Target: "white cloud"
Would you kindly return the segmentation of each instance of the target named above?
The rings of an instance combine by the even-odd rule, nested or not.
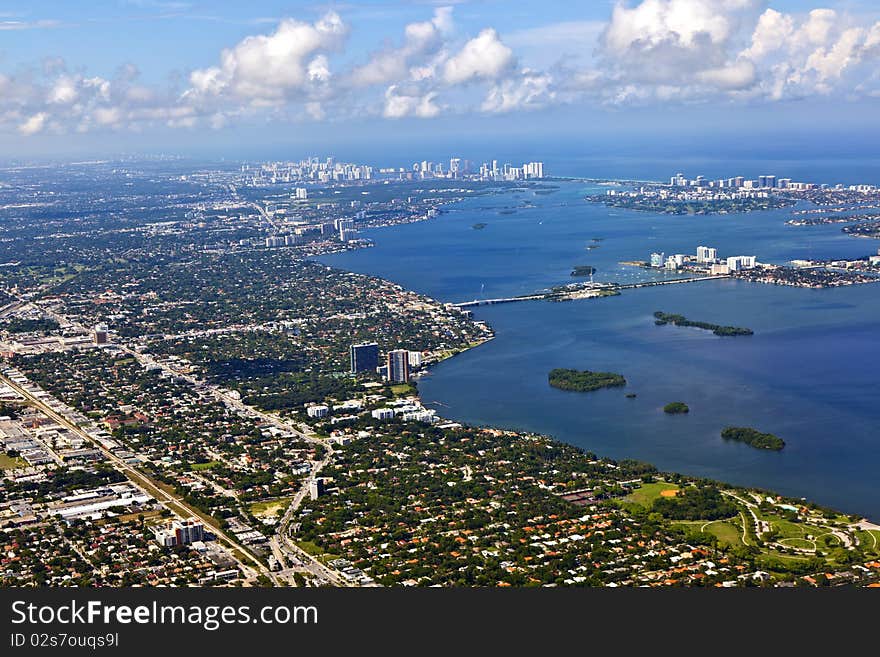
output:
[[[286,18],[221,50],[214,65],[192,70],[180,90],[173,81],[164,86],[143,84],[134,65],[121,66],[111,78],[88,76],[59,58],[45,58],[39,65],[0,75],[0,129],[26,136],[46,132],[141,129],[156,125],[222,128],[238,121],[261,119],[276,121],[322,121],[364,116],[432,118],[442,113],[500,113],[532,110],[556,103],[637,104],[696,102],[769,102],[835,92],[846,98],[880,96],[880,22],[864,21],[864,17],[822,7],[799,13],[766,8],[764,0],[618,0],[605,24],[582,19],[534,26],[501,36],[489,25],[477,33],[456,33],[451,7],[436,8],[425,20],[407,23],[394,43],[377,36],[380,47],[351,66],[352,54],[344,51],[349,28],[334,11],[312,22]]]
[[[523,71],[519,77],[506,79],[495,85],[491,88],[481,107],[482,111],[492,113],[501,113],[520,110],[535,109],[542,107],[554,99],[554,94],[551,89],[552,77],[545,73]]]
[[[326,58],[319,60],[320,54],[340,47],[348,30],[339,15],[331,11],[313,24],[287,19],[281,21],[273,34],[248,36],[233,47],[222,51],[220,65],[193,71],[190,76],[191,89],[186,94],[189,99],[197,101],[212,97],[227,96],[258,101],[280,102],[293,91],[300,90],[316,79],[320,81],[330,76]]]
[[[750,47],[741,53],[745,57],[755,60],[760,59],[781,48],[794,34],[794,20],[792,16],[784,14],[772,9],[767,9],[760,17],[753,33]]]
[[[749,88],[755,83],[757,73],[755,65],[750,60],[740,60],[731,64],[716,68],[703,70],[696,74],[696,80],[722,90],[737,90]]]
[[[400,48],[388,48],[374,53],[366,64],[355,68],[351,75],[351,81],[356,86],[367,86],[405,80],[409,71],[414,71],[413,76],[422,79],[433,74],[433,68],[427,68],[421,60],[437,52],[444,44],[444,39],[452,32],[452,7],[441,7],[435,10],[432,20],[412,23],[405,26],[405,41]]]
[[[514,63],[513,51],[501,42],[497,33],[494,29],[488,28],[481,31],[477,36],[466,43],[460,52],[447,61],[444,68],[444,80],[450,84],[459,84],[476,79],[495,79],[501,77],[504,73],[509,72]]]
[[[408,93],[400,89],[395,84],[386,89],[383,115],[387,118],[397,119],[412,116],[423,118],[431,118],[439,114],[441,110],[435,103],[436,93],[432,92],[422,95],[415,93]]]
[[[46,112],[39,112],[39,113],[32,115],[19,125],[18,129],[21,134],[25,136],[28,136],[36,134],[42,131],[46,123],[49,116]]]
[[[762,91],[769,99],[778,100],[788,96],[799,97],[811,94],[829,94],[840,86],[843,91],[855,89],[865,90],[864,81],[869,77],[856,71],[861,67],[868,66],[880,53],[880,22],[868,27],[859,26],[854,19],[830,9],[814,9],[805,16],[786,15],[769,8],[761,15],[751,36],[750,45],[739,55],[753,62],[763,72]]]
[[[615,4],[610,22],[604,36],[604,45],[612,53],[622,54],[634,48],[644,50],[663,44],[672,44],[686,48],[694,48],[702,42],[723,43],[729,38],[735,24],[733,13],[749,8],[755,4],[750,0],[645,0],[631,9],[622,3]]]
[[[50,91],[47,99],[50,104],[59,104],[66,105],[75,101],[78,97],[77,82],[71,77],[65,75],[58,78]]]

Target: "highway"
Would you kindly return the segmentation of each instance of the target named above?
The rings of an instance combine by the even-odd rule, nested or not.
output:
[[[302,564],[299,569],[308,571],[315,577],[339,586],[349,585],[340,574],[297,546],[289,536],[290,521],[309,493],[309,485],[331,458],[334,452],[332,445],[318,437],[306,427],[301,427],[279,417],[243,403],[239,398],[161,360],[115,341],[112,346],[119,349],[137,360],[141,365],[158,367],[169,374],[182,379],[194,387],[207,390],[219,401],[240,414],[263,421],[313,444],[321,445],[324,449],[323,460],[313,463],[311,472],[295,495],[278,525],[278,531],[270,542],[270,547],[277,558],[286,554],[288,559]],[[121,471],[180,515],[192,515],[207,520],[202,514],[160,488],[141,472],[135,469],[104,448],[85,431],[59,414],[27,391],[4,377],[0,377],[19,393],[24,395],[48,415],[98,447]],[[229,545],[247,555],[256,565],[258,572],[267,576],[277,585],[280,573],[270,572],[249,550],[212,525],[212,530]],[[58,321],[69,324],[83,331],[88,329],[60,314],[40,306],[41,310]]]
[[[50,418],[94,446],[122,473],[177,515],[184,518],[192,516],[199,517],[208,524],[212,531],[220,540],[249,558],[256,566],[256,571],[263,574],[268,574],[267,569],[244,547],[221,530],[209,524],[201,512],[191,507],[181,499],[165,491],[149,477],[129,464],[107,449],[97,440],[78,425],[56,411],[41,399],[27,389],[16,383],[1,373],[0,381],[12,389]],[[233,552],[232,554],[246,575],[254,576],[254,569],[243,563]]]

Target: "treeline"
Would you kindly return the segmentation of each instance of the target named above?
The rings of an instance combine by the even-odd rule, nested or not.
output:
[[[701,486],[699,487],[687,487],[680,489],[679,494],[673,497],[661,497],[655,500],[652,507],[653,511],[661,514],[668,519],[679,520],[716,520],[733,516],[739,513],[736,505],[723,496],[715,486]]]
[[[235,386],[246,394],[242,395],[244,403],[255,405],[265,410],[270,411],[300,408],[307,403],[322,402],[328,398],[346,398],[352,395],[360,386],[356,379],[349,377],[340,378],[312,373],[306,374],[283,373],[274,377],[267,378],[263,386],[264,379],[256,379],[248,382],[247,386]],[[260,392],[267,389],[272,392]]]
[[[61,326],[56,320],[49,318],[32,319],[18,318],[11,318],[3,322],[2,327],[10,333],[30,333],[35,332],[48,333],[58,330]]]

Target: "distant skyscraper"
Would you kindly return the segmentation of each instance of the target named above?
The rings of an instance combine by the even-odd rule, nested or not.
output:
[[[408,382],[410,378],[409,365],[409,351],[401,349],[390,351],[387,355],[387,377],[390,382],[395,383],[404,383]]]
[[[375,372],[379,365],[379,352],[377,343],[364,343],[356,345],[351,345],[350,349],[351,373],[371,372]]]

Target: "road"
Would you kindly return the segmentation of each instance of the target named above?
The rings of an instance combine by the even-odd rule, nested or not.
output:
[[[330,460],[334,452],[332,445],[314,434],[310,429],[289,422],[278,416],[260,410],[244,403],[237,397],[186,372],[164,361],[115,341],[113,345],[138,361],[141,365],[158,367],[169,374],[182,379],[194,387],[207,390],[218,400],[239,414],[260,420],[292,434],[309,443],[320,445],[324,448],[324,458],[312,464],[312,472],[295,495],[278,526],[278,531],[269,546],[278,559],[277,550],[286,550],[291,556],[287,558],[300,560],[303,569],[321,579],[340,586],[349,585],[340,574],[297,546],[289,536],[289,527],[291,519],[309,493],[309,485]],[[260,573],[266,575],[275,583],[279,583],[279,573],[270,571],[249,551],[222,532],[215,530],[218,536],[223,536],[225,541],[252,559],[257,566]],[[147,479],[144,475],[99,445],[102,451],[129,477]],[[56,413],[51,408],[45,407],[52,416],[91,442],[96,442],[83,430]],[[60,322],[68,323],[81,330],[88,329],[58,313],[41,307],[42,310]],[[152,483],[157,492],[156,496],[162,495],[183,508],[190,508]],[[200,513],[191,509],[191,514],[205,519]]]
[[[94,446],[122,473],[139,486],[145,490],[176,515],[184,518],[194,516],[200,518],[211,527],[211,531],[224,543],[248,558],[256,565],[256,572],[268,575],[268,570],[242,545],[218,528],[210,524],[204,514],[190,506],[180,498],[169,493],[163,489],[147,475],[132,466],[104,447],[102,443],[78,425],[56,411],[34,394],[0,373],[0,381],[12,389],[50,418]],[[233,552],[233,557],[246,575],[253,577],[255,569],[243,563]]]

